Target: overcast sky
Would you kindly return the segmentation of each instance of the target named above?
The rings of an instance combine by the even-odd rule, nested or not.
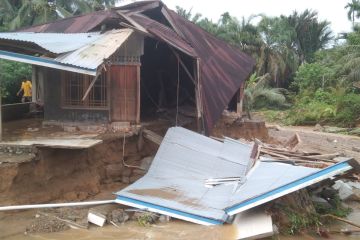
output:
[[[214,21],[218,20],[221,14],[227,11],[233,16],[235,16],[240,19],[243,16],[247,17],[253,14],[263,13],[269,16],[278,16],[281,14],[287,15],[291,14],[293,10],[303,11],[307,8],[318,11],[320,19],[326,19],[331,22],[331,28],[336,33],[351,30],[351,23],[347,18],[347,10],[343,7],[351,0],[245,0],[223,0],[219,1],[211,0],[162,0],[169,8],[174,9],[177,5],[187,9],[192,9],[193,14],[194,13],[200,12],[204,17],[208,17]]]

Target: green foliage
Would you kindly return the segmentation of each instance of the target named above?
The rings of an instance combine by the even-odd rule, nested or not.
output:
[[[42,0],[25,0],[19,1],[1,0],[0,5],[0,20],[1,30],[14,30],[19,28],[47,22],[57,19],[100,10],[114,6],[117,0],[58,0],[54,1]]]
[[[259,77],[257,77],[255,73],[250,78],[245,90],[245,100],[244,98],[245,108],[249,111],[254,108],[269,107],[280,107],[284,106],[286,102],[286,98],[282,92],[284,90],[277,88],[270,88],[267,83],[270,78],[269,74]]]
[[[337,113],[334,119],[334,121],[339,124],[337,125],[348,127],[354,127],[357,121],[359,121],[360,115],[360,94],[349,93],[340,97],[336,105]]]
[[[299,90],[300,92],[305,90],[310,91],[308,90],[314,91],[318,90],[320,88],[330,87],[331,82],[332,83],[331,79],[334,73],[333,73],[332,69],[328,68],[328,67],[316,62],[314,63],[306,63],[300,66],[297,72],[293,84],[292,82],[292,87],[295,89]]]
[[[32,70],[31,65],[22,63],[15,62],[4,60],[0,60],[0,72],[1,86],[2,96],[4,99],[4,103],[13,103],[19,100],[15,93],[20,89],[21,85],[21,78],[26,77],[31,80],[31,76]]]
[[[345,36],[347,36],[347,43],[350,45],[360,45],[360,32],[351,32],[353,33],[349,33]]]
[[[288,218],[290,223],[287,229],[287,233],[291,235],[294,235],[301,232],[302,231],[307,229],[313,227],[317,228],[321,226],[320,216],[317,214],[307,214],[307,215],[299,213],[287,207],[287,208],[283,209]]]
[[[154,215],[151,213],[145,213],[141,215],[142,216],[137,217],[137,222],[139,226],[145,227],[149,226],[154,223]]]
[[[348,3],[345,7],[345,9],[348,9],[348,19],[353,22],[353,26],[355,22],[355,18],[359,18],[360,4],[359,0],[352,0],[352,1]]]

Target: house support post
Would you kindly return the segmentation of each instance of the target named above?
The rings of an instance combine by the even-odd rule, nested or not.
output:
[[[2,79],[0,79],[0,141],[2,141]]]
[[[202,112],[203,114],[202,107],[202,103],[201,98],[202,100],[201,93],[200,74],[200,60],[198,59],[197,58],[194,62],[194,67],[195,85],[195,89],[196,107],[196,113],[197,127],[197,131],[200,132],[201,132],[203,128],[202,121]]]
[[[243,81],[238,92],[237,101],[236,111],[239,116],[241,117],[242,115],[243,107],[244,91],[244,83]]]
[[[38,67],[34,65],[32,65],[32,78],[31,76],[32,87],[31,92],[32,90],[32,102],[37,102],[37,97],[38,81],[37,76],[38,71]]]

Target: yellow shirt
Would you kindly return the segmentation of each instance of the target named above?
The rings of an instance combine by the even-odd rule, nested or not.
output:
[[[24,93],[23,96],[26,97],[31,97],[32,95],[32,90],[31,92],[32,86],[32,85],[31,81],[27,80],[28,81],[22,82],[21,89],[22,89]]]

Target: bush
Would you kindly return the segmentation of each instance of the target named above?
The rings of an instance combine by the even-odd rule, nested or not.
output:
[[[294,90],[297,90],[301,92],[305,90],[308,90],[315,91],[320,88],[328,87],[332,81],[333,71],[329,68],[319,63],[312,63],[310,64],[306,63],[302,65],[301,65],[296,73],[296,75],[294,81],[291,86]]]
[[[0,70],[1,89],[1,93],[5,103],[12,103],[16,102],[20,100],[16,95],[17,91],[20,89],[22,77],[31,78],[32,69],[31,65],[22,63],[9,61],[5,60],[0,60],[0,66],[1,72]]]
[[[349,93],[339,97],[338,101],[336,105],[336,111],[337,113],[334,119],[334,122],[337,123],[342,126],[347,127],[353,127],[360,118],[360,94]]]

